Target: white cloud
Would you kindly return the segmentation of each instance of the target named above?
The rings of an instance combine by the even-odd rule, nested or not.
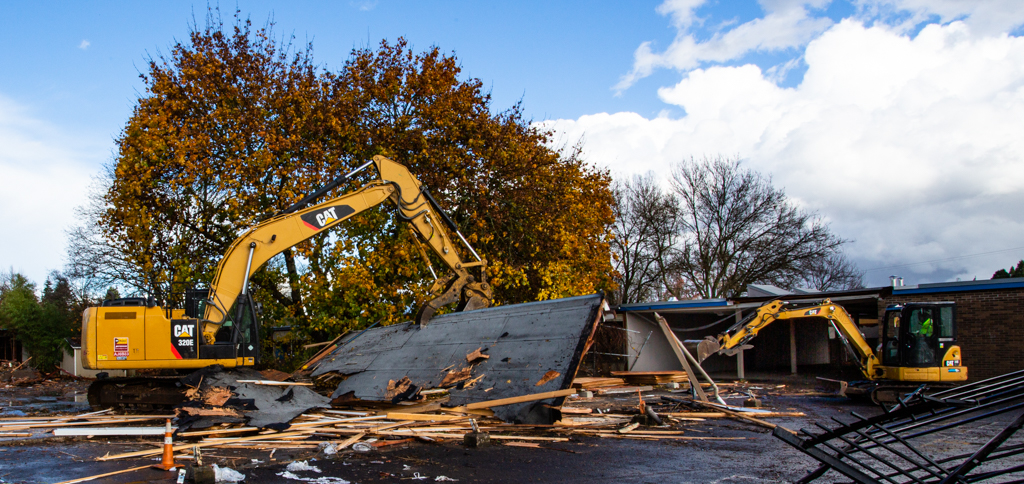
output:
[[[4,227],[4,237],[0,237],[0,270],[13,268],[41,286],[50,270],[62,269],[65,245],[64,230],[74,224],[74,207],[84,204],[87,188],[109,148],[60,131],[49,125],[33,118],[25,108],[0,95],[0,203],[0,227]]]
[[[882,17],[893,16],[906,17],[899,26],[907,29],[936,17],[944,24],[962,19],[976,35],[996,35],[1011,30],[1024,24],[1024,4],[1018,0],[987,0],[983,1],[957,0],[855,0],[864,17]]]
[[[679,32],[670,46],[662,53],[653,52],[651,42],[643,42],[634,53],[634,66],[630,73],[626,74],[615,87],[619,91],[626,89],[640,79],[649,76],[656,68],[671,68],[683,71],[694,69],[708,62],[725,62],[739,58],[750,52],[774,52],[802,46],[833,24],[829,18],[812,16],[807,9],[809,3],[818,4],[822,2],[786,1],[762,2],[766,15],[714,34],[710,40],[700,41],[688,30],[696,18],[694,11],[704,2],[679,0],[667,1],[658,7],[658,12],[669,15]]]
[[[79,45],[78,48],[82,50],[86,50],[91,44],[92,43],[87,40],[83,39]]]
[[[914,38],[879,23],[872,27],[850,19],[835,24],[808,45],[804,54],[808,70],[797,88],[780,88],[755,65],[694,69],[675,85],[658,89],[662,101],[684,108],[684,117],[647,119],[633,113],[600,114],[549,122],[569,140],[584,136],[587,159],[618,173],[668,172],[671,164],[693,155],[739,155],[751,167],[769,174],[799,203],[826,216],[841,236],[856,240],[847,249],[863,269],[960,256],[1024,246],[1024,220],[1018,214],[1024,203],[1024,84],[1024,39],[1005,35],[976,35],[968,22],[928,25]],[[1024,255],[1021,251],[899,269],[909,281],[988,276]],[[875,272],[869,281],[876,283],[890,274]]]

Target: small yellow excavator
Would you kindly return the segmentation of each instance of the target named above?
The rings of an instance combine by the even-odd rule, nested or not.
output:
[[[82,339],[83,367],[96,370],[173,369],[190,370],[215,365],[227,367],[252,366],[260,362],[260,324],[258,307],[248,292],[248,278],[273,256],[389,199],[396,202],[398,219],[409,223],[418,247],[435,279],[431,292],[435,297],[421,306],[416,320],[424,326],[440,307],[459,302],[458,311],[486,308],[491,304],[492,290],[486,279],[486,261],[477,254],[426,188],[402,165],[382,156],[375,156],[373,160],[342,176],[273,217],[251,228],[233,242],[222,259],[209,290],[187,290],[183,308],[160,307],[150,298],[128,298],[104,301],[101,306],[86,309],[83,314]],[[164,385],[152,378],[100,379],[89,388],[90,403],[97,406],[134,404],[138,406],[172,404],[179,398],[175,392],[159,392]],[[319,199],[373,163],[380,177],[357,190],[314,204]],[[438,278],[421,243],[426,243],[451,271],[449,276]],[[455,233],[476,260],[470,262],[462,260],[449,234],[449,230]],[[475,268],[480,275],[478,280],[468,271]]]
[[[956,343],[955,304],[951,302],[898,304],[886,307],[878,355],[873,351],[851,317],[843,307],[826,299],[817,304],[798,306],[779,300],[770,301],[716,337],[708,336],[698,344],[698,360],[702,361],[712,354],[733,355],[754,338],[767,326],[775,321],[808,318],[825,318],[834,329],[846,347],[857,359],[860,370],[867,382],[842,382],[841,394],[852,396],[868,394],[876,402],[895,402],[900,394],[914,389],[924,383],[941,386],[967,381],[967,367],[963,366],[960,347]]]

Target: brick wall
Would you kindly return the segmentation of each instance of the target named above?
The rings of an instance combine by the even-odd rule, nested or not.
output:
[[[964,363],[967,367],[970,381],[988,378],[1024,368],[1024,288],[1009,289],[894,295],[879,299],[879,317],[883,319],[885,306],[897,303],[952,301],[956,303],[958,343],[962,350]]]

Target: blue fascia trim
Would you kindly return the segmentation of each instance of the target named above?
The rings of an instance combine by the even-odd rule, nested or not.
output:
[[[971,284],[973,285],[955,286],[929,287],[924,288],[896,289],[893,290],[893,295],[918,294],[974,291],[985,290],[994,290],[1005,289],[1024,288],[1024,282],[1017,282],[1013,283]]]
[[[618,311],[626,312],[635,311],[646,311],[668,309],[697,308],[706,307],[721,307],[729,305],[729,301],[725,299],[708,299],[706,300],[701,300],[679,301],[638,304],[622,305],[617,308]]]

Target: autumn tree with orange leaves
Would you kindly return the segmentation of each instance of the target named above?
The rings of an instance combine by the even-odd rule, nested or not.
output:
[[[495,114],[479,79],[464,79],[456,58],[434,47],[417,54],[404,40],[356,50],[336,73],[314,63],[311,46],[298,47],[274,40],[272,27],[256,29],[236,14],[234,24],[226,27],[214,13],[166,56],[152,59],[143,78],[147,87],[118,141],[118,150],[90,212],[97,230],[72,236],[69,259],[83,265],[74,272],[106,278],[97,285],[118,284],[168,300],[187,287],[209,285],[222,254],[239,234],[379,153],[404,164],[427,186],[481,255],[487,258],[496,304],[507,304],[592,293],[610,285],[609,229],[612,218],[608,173],[588,167],[573,150],[556,151],[548,146],[550,134],[524,120],[519,104]],[[386,203],[281,254],[252,276],[251,286],[270,326],[292,324],[308,336],[326,337],[376,321],[393,322],[408,320],[433,280],[405,225],[396,219],[393,206]],[[357,188],[375,174],[365,174],[330,195]]]

